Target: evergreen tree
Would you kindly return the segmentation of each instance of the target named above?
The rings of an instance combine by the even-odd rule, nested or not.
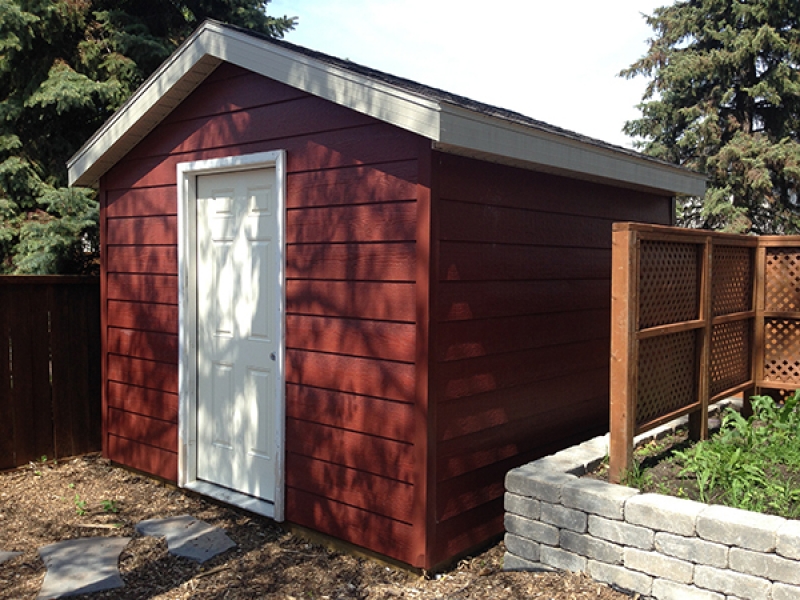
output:
[[[267,0],[0,0],[0,219],[0,272],[27,273],[89,273],[97,270],[98,238],[98,205],[91,189],[66,188],[66,161],[205,18],[213,18],[278,37],[295,26],[295,18],[274,18],[266,15]]]
[[[795,0],[684,0],[655,10],[646,20],[655,32],[647,54],[620,74],[628,78],[643,75],[651,78],[640,107],[643,117],[625,124],[625,133],[638,138],[637,146],[647,154],[706,173],[711,181],[704,199],[687,199],[678,218],[686,225],[743,232],[768,233],[794,233],[800,231],[800,205],[797,198],[800,170],[800,3]]]

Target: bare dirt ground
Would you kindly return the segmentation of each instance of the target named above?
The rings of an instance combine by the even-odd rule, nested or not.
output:
[[[287,600],[391,599],[495,599],[528,598],[559,600],[622,600],[630,597],[580,575],[559,573],[515,573],[502,571],[503,544],[498,544],[478,555],[465,559],[448,571],[430,578],[313,544],[287,532],[268,519],[212,503],[114,466],[95,454],[53,465],[41,463],[0,475],[0,550],[19,551],[23,554],[0,566],[0,599],[34,599],[38,593],[46,571],[36,548],[61,540],[93,536],[128,536],[133,538],[120,556],[119,565],[125,588],[75,598],[156,599],[222,599],[281,598]],[[189,514],[223,529],[238,545],[202,565],[168,554],[165,540],[137,535],[133,528],[140,520]]]

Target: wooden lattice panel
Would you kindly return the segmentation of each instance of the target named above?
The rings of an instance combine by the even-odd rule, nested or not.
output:
[[[766,254],[764,299],[765,303],[764,310],[771,311],[787,312],[800,310],[800,248],[767,248]]]
[[[716,324],[712,329],[711,341],[710,384],[709,393],[711,397],[744,383],[750,379],[751,361],[751,322],[747,320]]]
[[[764,327],[764,364],[763,379],[764,383],[800,384],[800,322],[789,319],[766,319]]]
[[[696,331],[691,330],[678,333],[644,339],[639,342],[636,423],[639,426],[679,409],[694,404],[697,386],[696,369]]]
[[[699,246],[692,244],[642,240],[640,245],[639,318],[639,328],[643,329],[665,324],[697,319],[699,308],[699,279],[698,258]]]
[[[720,246],[714,246],[713,252],[712,281],[712,312],[714,317],[722,315],[752,310],[754,255],[753,249],[739,246]]]

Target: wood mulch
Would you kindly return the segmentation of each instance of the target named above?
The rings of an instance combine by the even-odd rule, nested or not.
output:
[[[114,466],[96,454],[56,463],[40,463],[0,475],[0,550],[23,552],[20,556],[0,565],[0,599],[35,599],[46,571],[36,548],[61,540],[92,536],[128,536],[133,538],[120,556],[119,565],[125,588],[74,598],[155,599],[223,599],[278,598],[289,600],[390,599],[488,599],[535,598],[558,600],[621,600],[631,597],[575,573],[515,573],[502,571],[503,543],[462,561],[448,571],[428,578],[404,570],[309,543],[272,522],[237,509],[219,505]],[[237,547],[202,564],[168,554],[165,540],[137,535],[133,528],[139,521],[188,513],[222,529],[237,543]]]

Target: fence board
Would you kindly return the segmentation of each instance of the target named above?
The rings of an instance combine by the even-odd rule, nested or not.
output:
[[[15,297],[9,308],[11,319],[10,330],[12,361],[12,396],[15,407],[15,459],[18,464],[24,464],[45,455],[49,457],[53,455],[52,415],[50,409],[49,370],[49,344],[46,289],[42,290],[27,285],[15,288]]]
[[[52,390],[53,402],[55,451],[61,456],[69,456],[75,444],[72,427],[74,420],[78,420],[79,407],[71,407],[68,401],[70,392],[84,393],[89,390],[80,390],[82,378],[78,377],[78,370],[85,371],[86,367],[83,363],[81,353],[76,351],[75,361],[70,364],[67,357],[72,349],[69,346],[70,339],[69,328],[72,321],[79,319],[81,315],[72,315],[72,311],[59,292],[55,294],[58,302],[54,307],[51,317],[53,345],[53,359]]]
[[[612,291],[611,406],[610,479],[616,483],[631,464],[633,437],[679,415],[689,415],[691,437],[699,440],[708,436],[708,402],[742,390],[747,395],[771,382],[764,366],[786,360],[791,364],[784,370],[800,374],[800,312],[792,314],[769,335],[769,312],[764,324],[764,286],[770,284],[780,298],[775,305],[776,310],[800,310],[800,273],[790,282],[778,281],[771,283],[764,276],[764,246],[770,246],[766,253],[797,252],[788,259],[776,258],[772,272],[784,276],[800,271],[786,266],[800,263],[800,238],[782,238],[784,248],[773,238],[760,238],[659,226],[624,223],[614,225]],[[770,346],[772,354],[764,359],[763,346]]]
[[[9,303],[10,291],[0,285],[0,469],[15,467],[14,436],[14,407],[11,396],[10,346],[9,341],[10,337],[9,326]]]
[[[100,446],[99,284],[97,278],[53,276],[0,276],[0,394],[0,469],[19,466],[43,456],[57,458],[98,450]]]
[[[55,452],[57,456],[70,456],[98,449],[101,441],[100,413],[89,399],[100,397],[100,361],[98,344],[87,343],[88,340],[99,340],[99,298],[96,285],[83,286],[61,286],[54,289],[54,303],[51,315],[52,363],[52,401],[55,420]]]

